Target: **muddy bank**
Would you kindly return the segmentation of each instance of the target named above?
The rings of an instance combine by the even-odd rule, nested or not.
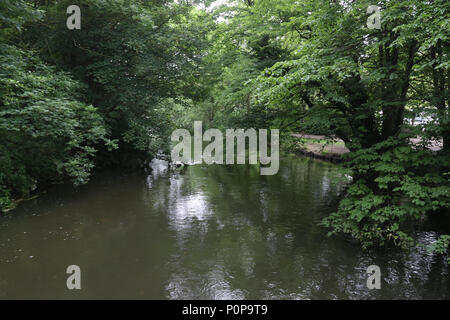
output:
[[[290,135],[292,136],[304,140],[302,147],[296,150],[297,153],[310,157],[318,159],[325,160],[337,163],[344,161],[342,155],[350,152],[348,148],[346,148],[344,142],[339,139],[334,139],[333,142],[329,142],[329,138],[324,136],[307,134],[299,133],[294,133]]]

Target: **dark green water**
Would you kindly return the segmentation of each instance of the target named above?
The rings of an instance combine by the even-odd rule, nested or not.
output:
[[[316,225],[333,207],[342,186],[333,182],[334,165],[314,160],[287,156],[280,162],[280,170],[276,176],[260,176],[256,166],[190,166],[183,172],[173,172],[158,162],[149,176],[114,172],[104,173],[95,177],[89,185],[74,189],[69,186],[56,186],[35,200],[22,203],[20,207],[0,218],[0,298],[75,298],[200,299],[411,299],[450,299],[449,268],[444,258],[435,256],[422,249],[415,249],[408,252],[363,252],[358,246],[337,238],[326,238],[325,231]],[[381,267],[382,290],[369,290],[366,286],[366,268],[373,263]],[[74,264],[80,266],[82,290],[69,291],[66,286],[66,267]],[[431,232],[422,232],[417,235],[424,242],[433,242],[438,235]]]

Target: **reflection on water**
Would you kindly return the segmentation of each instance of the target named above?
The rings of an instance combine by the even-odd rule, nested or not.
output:
[[[333,209],[337,195],[342,191],[342,186],[333,180],[334,165],[314,160],[286,157],[282,160],[278,174],[274,176],[260,176],[258,166],[195,165],[179,170],[170,169],[164,160],[152,160],[152,172],[147,177],[111,172],[99,175],[88,185],[74,190],[69,186],[60,186],[0,218],[0,298],[100,298],[179,299],[392,299],[449,298],[448,266],[444,257],[438,257],[419,247],[408,252],[362,252],[358,246],[338,238],[327,238],[317,223]],[[72,264],[80,265],[82,273],[82,291],[66,290],[66,267]],[[372,264],[380,265],[383,281],[381,290],[368,290],[366,286],[366,268]],[[420,232],[419,236],[423,242],[432,243],[439,235],[431,232]]]

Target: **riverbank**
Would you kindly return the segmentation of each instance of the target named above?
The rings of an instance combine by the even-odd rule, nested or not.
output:
[[[340,162],[344,161],[343,155],[350,152],[350,151],[345,145],[344,141],[338,138],[331,139],[322,135],[315,135],[303,133],[292,133],[291,136],[299,139],[294,149],[295,152],[309,157],[335,162]],[[442,149],[443,145],[442,139],[435,141],[431,141],[427,146],[432,152],[436,152]],[[416,145],[420,145],[424,142],[418,137],[410,139],[410,143]]]
[[[349,149],[345,147],[345,142],[337,138],[332,140],[324,136],[318,135],[314,135],[302,133],[292,133],[291,136],[299,139],[295,147],[295,152],[306,156],[318,159],[325,160],[337,163],[344,161],[342,155],[350,152]]]

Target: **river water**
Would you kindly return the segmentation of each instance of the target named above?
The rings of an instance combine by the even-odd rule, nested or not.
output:
[[[55,186],[36,199],[24,203],[0,218],[0,298],[111,299],[400,299],[450,299],[449,267],[445,259],[418,248],[403,253],[394,250],[362,251],[358,245],[337,237],[326,237],[326,231],[318,226],[319,221],[336,207],[336,200],[343,188],[342,182],[336,183],[335,165],[311,159],[286,156],[281,160],[279,173],[274,176],[261,176],[257,166],[194,165],[179,171],[168,169],[165,162],[154,159],[150,175],[107,172],[95,176],[89,185],[74,189],[68,185]],[[367,267],[374,264],[380,266],[382,282],[380,290],[366,288]],[[81,290],[68,290],[66,285],[68,265],[78,265],[81,270]],[[422,231],[416,235],[424,242],[432,242],[438,237],[435,233]]]

